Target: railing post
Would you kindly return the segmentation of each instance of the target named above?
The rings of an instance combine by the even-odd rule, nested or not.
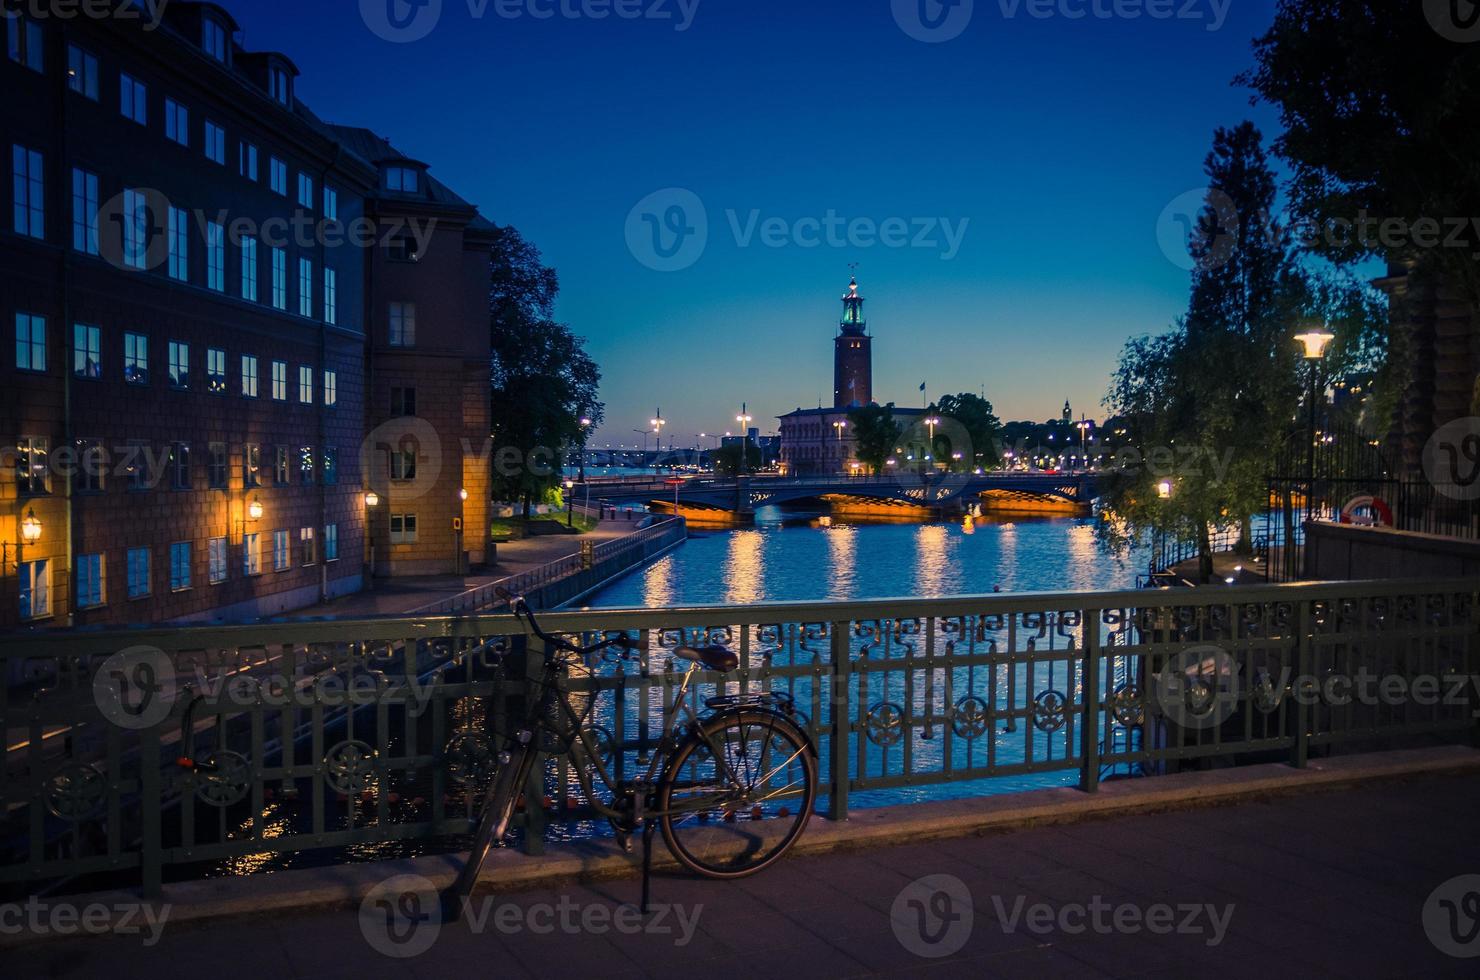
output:
[[[849,681],[851,670],[851,650],[850,633],[851,621],[832,623],[832,638],[828,680],[830,684],[829,697],[831,712],[829,746],[829,819],[840,822],[847,819],[848,809],[849,775],[848,770],[851,722],[851,705],[849,691]]]
[[[163,857],[162,824],[163,794],[160,752],[160,726],[154,725],[143,730],[140,737],[140,772],[142,893],[144,898],[153,900],[162,897]]]
[[[1301,684],[1300,678],[1312,677],[1313,653],[1311,631],[1313,627],[1313,617],[1311,613],[1311,600],[1302,598],[1296,603],[1295,633],[1296,685]],[[1311,709],[1304,691],[1292,691],[1295,696],[1295,728],[1291,764],[1294,768],[1305,768],[1308,762],[1311,719]]]
[[[525,802],[524,821],[524,850],[527,855],[538,856],[545,853],[543,838],[546,822],[544,803],[544,761],[541,755],[539,742],[537,738],[530,746],[535,761],[523,790]],[[525,675],[528,681],[527,691],[543,691],[541,684],[544,662],[547,655],[543,641],[534,637],[527,637],[525,644]],[[527,703],[525,707],[525,716],[530,719],[538,709],[540,705]]]
[[[1096,609],[1087,609],[1082,612],[1083,636],[1082,653],[1084,662],[1083,677],[1083,699],[1084,710],[1081,734],[1082,744],[1082,766],[1080,787],[1083,792],[1098,792],[1100,778],[1100,765],[1101,697],[1100,640],[1098,626],[1100,612]]]

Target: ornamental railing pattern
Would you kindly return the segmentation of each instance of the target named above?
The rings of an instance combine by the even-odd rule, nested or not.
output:
[[[819,750],[826,816],[843,820],[851,806],[1046,785],[1073,785],[1093,793],[1103,779],[1164,773],[1187,767],[1277,761],[1303,766],[1311,754],[1476,738],[1476,595],[1480,580],[1275,586],[1204,591],[1055,594],[546,614],[546,629],[587,637],[622,630],[637,640],[635,660],[597,663],[569,678],[572,691],[589,700],[597,744],[618,775],[637,771],[672,720],[662,715],[676,677],[668,655],[679,645],[724,644],[741,657],[736,673],[705,676],[694,701],[749,688],[787,691]],[[5,741],[0,776],[0,889],[29,890],[60,880],[70,889],[130,881],[156,893],[167,876],[242,873],[317,849],[338,848],[334,861],[458,849],[522,695],[531,644],[511,616],[483,616],[10,637],[0,652],[7,682],[0,696]],[[528,788],[519,819],[526,848],[593,829],[570,759],[555,752]],[[174,764],[182,756],[203,763],[192,771]]]

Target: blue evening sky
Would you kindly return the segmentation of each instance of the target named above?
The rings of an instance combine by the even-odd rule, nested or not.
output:
[[[851,263],[857,263],[875,340],[875,397],[917,406],[922,380],[933,394],[984,389],[1004,419],[1055,417],[1065,401],[1096,418],[1118,353],[1128,336],[1164,330],[1185,307],[1189,276],[1158,245],[1158,220],[1174,198],[1203,185],[1201,167],[1215,127],[1252,117],[1272,137],[1274,114],[1231,83],[1272,18],[1273,0],[1122,0],[1120,10],[1185,9],[1198,19],[1115,18],[1116,0],[976,0],[958,37],[938,44],[919,41],[918,0],[700,0],[682,32],[680,0],[614,0],[673,19],[580,17],[581,0],[526,0],[439,0],[419,12],[401,0],[224,0],[243,25],[248,48],[283,50],[303,69],[299,92],[326,120],[371,127],[417,157],[497,223],[517,225],[562,275],[559,315],[585,337],[603,370],[608,422],[593,444],[630,443],[659,406],[676,443],[694,443],[696,433],[732,428],[742,400],[767,432],[778,414],[831,397],[831,344]],[[914,241],[920,222],[943,219],[964,236],[955,255],[936,224],[927,247],[889,247],[871,239],[804,245],[830,212],[841,219],[904,220]],[[696,262],[678,271],[656,271],[645,213],[663,229],[673,203],[698,199],[708,220],[708,239]],[[384,39],[388,2],[426,38],[400,44]],[[662,198],[628,220],[639,200],[673,187],[694,195]],[[778,226],[743,240],[752,218]]]

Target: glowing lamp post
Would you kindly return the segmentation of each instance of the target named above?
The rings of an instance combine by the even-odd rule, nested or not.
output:
[[[742,425],[742,457],[740,466],[737,470],[737,478],[740,471],[748,471],[748,444],[750,423],[754,420],[748,412],[748,403],[742,403],[742,410],[735,420]]]
[[[1320,364],[1331,341],[1335,339],[1333,334],[1324,329],[1311,329],[1294,337],[1303,346],[1303,356],[1309,366],[1310,386],[1308,412],[1307,472],[1305,507],[1307,520],[1313,512],[1315,489],[1315,454],[1317,423],[1317,401],[1319,396]]]

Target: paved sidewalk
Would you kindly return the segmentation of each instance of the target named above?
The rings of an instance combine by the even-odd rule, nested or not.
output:
[[[334,601],[295,611],[287,616],[292,619],[329,617],[350,618],[403,615],[478,587],[495,583],[545,564],[580,553],[582,542],[589,541],[597,545],[634,533],[637,524],[631,521],[605,521],[594,530],[582,535],[549,535],[498,543],[496,563],[479,575],[459,576],[429,576],[377,580],[374,590],[350,595]]]
[[[137,936],[77,939],[5,950],[5,977],[145,977],[207,975],[215,979],[281,977],[704,977],[831,977],[928,974],[943,977],[1401,977],[1475,976],[1478,962],[1445,956],[1431,941],[1424,922],[1445,922],[1433,891],[1457,875],[1480,873],[1480,835],[1474,833],[1480,778],[1470,775],[1373,783],[1341,791],[1246,802],[1235,806],[1144,815],[851,853],[793,858],[752,879],[727,884],[663,876],[654,881],[654,901],[675,907],[638,934],[621,933],[640,886],[630,879],[492,897],[486,927],[424,925],[390,943],[383,916],[344,910],[166,927],[158,945],[143,949]],[[373,949],[366,936],[399,953],[430,942],[420,955],[393,959]],[[1151,934],[1163,917],[1172,934]],[[1463,910],[1468,889],[1453,895]]]

